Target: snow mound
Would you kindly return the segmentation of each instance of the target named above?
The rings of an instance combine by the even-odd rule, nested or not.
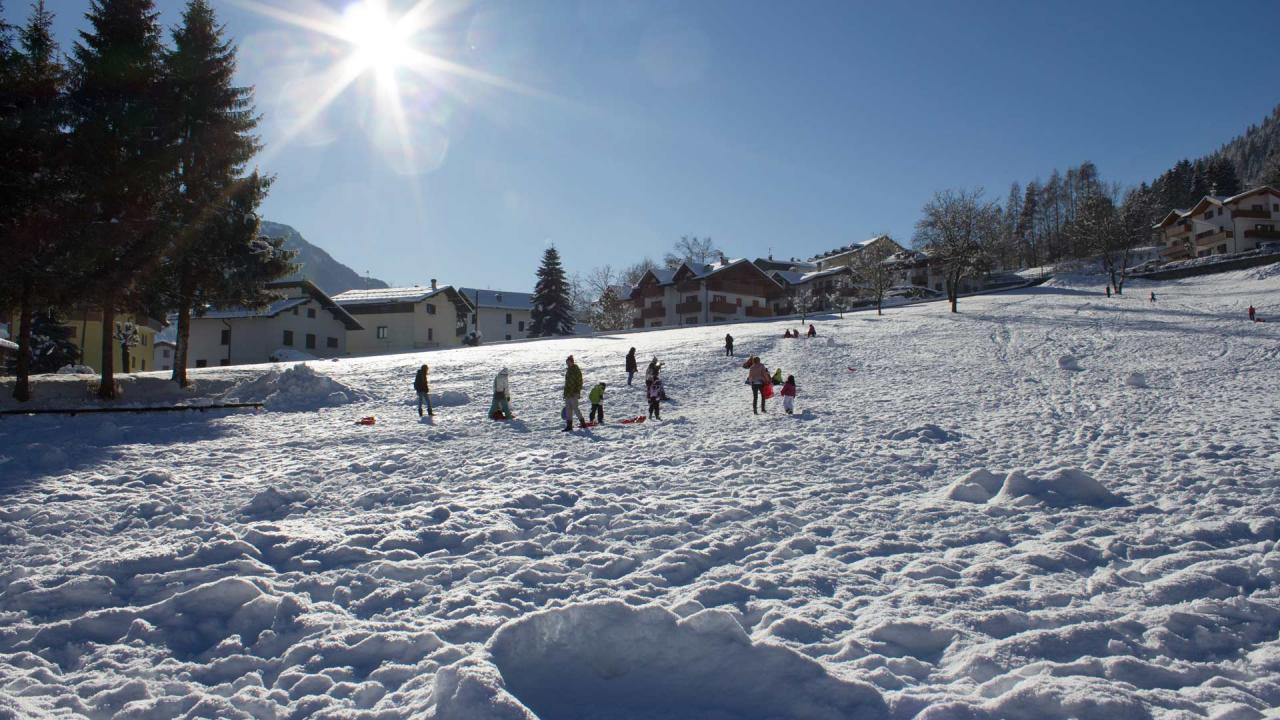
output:
[[[466,393],[458,391],[445,391],[440,393],[434,392],[431,393],[431,399],[433,407],[452,407],[465,405],[470,402],[470,398]]]
[[[1073,355],[1067,354],[1059,357],[1057,361],[1059,369],[1066,371],[1081,371],[1082,369],[1077,358]]]
[[[98,375],[91,367],[83,365],[67,365],[60,368],[56,371],[56,374],[71,375]]]
[[[241,508],[241,514],[247,517],[265,519],[278,519],[304,507],[310,499],[309,494],[301,490],[280,492],[273,487],[269,487],[254,496],[246,505]]]
[[[365,394],[317,372],[309,365],[296,365],[283,370],[273,368],[259,378],[236,385],[223,394],[224,401],[247,402],[262,402],[267,409],[283,411],[300,411],[345,404],[366,398]]]
[[[477,691],[490,683],[476,667],[440,673],[436,680],[437,718],[523,717],[511,709],[517,700],[543,720],[633,719],[712,720],[723,718],[768,718],[804,720],[873,719],[890,716],[880,692],[866,684],[833,678],[815,661],[782,646],[754,643],[730,613],[704,609],[684,618],[656,605],[635,607],[613,600],[568,606],[531,614],[500,627],[487,645],[489,655],[502,677],[489,694]],[[472,684],[464,693],[459,682],[469,674]]]
[[[1124,382],[1126,386],[1137,388],[1148,388],[1149,386],[1146,376],[1143,373],[1134,371],[1136,372],[1130,372],[1126,377]]]
[[[886,439],[898,441],[909,440],[916,440],[923,443],[939,444],[959,440],[962,436],[957,431],[949,431],[934,424],[926,423],[926,424],[913,428],[894,431],[886,435]]]
[[[945,492],[946,497],[953,500],[978,504],[990,503],[1022,507],[1042,503],[1056,508],[1083,505],[1104,508],[1130,505],[1127,501],[1113,493],[1086,472],[1076,468],[1058,468],[1041,477],[1032,478],[1020,470],[1012,471],[1002,478],[985,469],[975,470],[954,482]]]

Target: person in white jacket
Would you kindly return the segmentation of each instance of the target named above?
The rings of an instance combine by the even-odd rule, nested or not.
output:
[[[489,413],[490,418],[497,419],[500,412],[502,419],[508,420],[512,419],[510,408],[509,376],[507,368],[502,368],[495,377],[494,384],[494,394]]]

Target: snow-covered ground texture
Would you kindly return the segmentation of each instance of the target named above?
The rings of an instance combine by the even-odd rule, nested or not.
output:
[[[956,316],[941,303],[818,321],[817,340],[784,340],[782,322],[733,326],[739,358],[723,357],[724,326],[538,342],[312,364],[295,371],[253,367],[192,373],[209,398],[265,400],[266,411],[0,417],[0,717],[663,720],[1280,718],[1280,436],[1280,323],[1248,323],[1249,303],[1266,319],[1280,309],[1280,273],[1262,269],[1150,285],[1136,282],[1108,301],[1098,278],[1059,279],[1040,287],[962,300]],[[626,387],[622,357],[629,346],[662,359],[669,396],[661,421],[561,433],[557,414],[565,355],[575,354],[590,384],[606,380],[609,420],[643,414],[642,386]],[[797,415],[752,415],[741,357],[750,352],[798,379]],[[516,422],[486,420],[492,376],[510,367]],[[428,361],[439,405],[434,421],[418,419],[411,384],[419,363]]]

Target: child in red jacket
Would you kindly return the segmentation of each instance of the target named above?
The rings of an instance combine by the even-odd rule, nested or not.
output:
[[[780,393],[783,399],[784,409],[787,414],[794,414],[794,403],[797,392],[795,380],[793,375],[789,375],[786,380],[782,388]]]

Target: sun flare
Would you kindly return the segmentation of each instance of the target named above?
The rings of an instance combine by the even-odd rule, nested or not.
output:
[[[388,74],[405,65],[411,60],[410,27],[401,19],[392,18],[384,5],[376,0],[366,0],[349,6],[344,14],[342,24],[342,35],[353,47],[352,61],[361,71],[372,70],[379,74]]]

